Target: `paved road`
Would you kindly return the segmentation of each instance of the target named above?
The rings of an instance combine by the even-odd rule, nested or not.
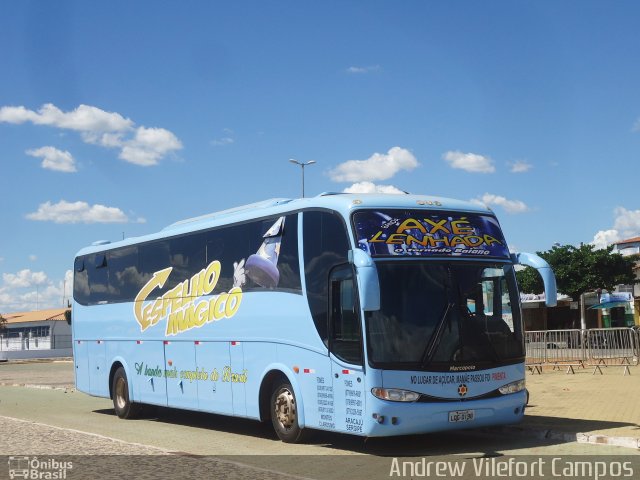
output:
[[[144,472],[150,471],[167,473],[180,464],[182,469],[207,467],[206,472],[222,478],[269,478],[284,474],[307,478],[388,478],[390,463],[394,457],[415,457],[455,455],[465,458],[507,455],[589,455],[600,459],[604,455],[628,455],[635,452],[619,447],[560,442],[523,435],[491,435],[468,432],[445,433],[386,439],[370,439],[365,442],[357,437],[319,432],[310,443],[303,445],[284,444],[276,439],[271,429],[253,421],[171,409],[162,409],[139,420],[125,421],[116,417],[110,400],[92,397],[65,387],[71,377],[69,365],[49,363],[52,374],[47,374],[46,364],[31,366],[13,365],[10,370],[0,366],[0,383],[31,384],[39,376],[49,378],[55,390],[0,385],[0,453],[7,455],[141,455],[145,457],[122,457],[121,466],[132,458],[138,460],[121,471],[131,474],[132,469],[145,467]],[[112,474],[121,470],[106,467],[113,459],[92,457],[94,463],[85,469],[106,468]],[[213,456],[217,458],[207,457],[194,464],[192,456]],[[87,461],[79,457],[76,462]]]
[[[173,459],[199,455],[213,455],[225,457],[233,463],[221,463],[220,469],[238,464],[238,475],[251,475],[239,467],[251,465],[266,469],[265,476],[272,470],[310,478],[334,478],[336,464],[342,464],[342,472],[351,471],[351,478],[373,478],[380,473],[380,462],[388,466],[391,457],[414,457],[455,454],[470,457],[505,455],[585,455],[628,454],[628,449],[572,443],[561,443],[524,437],[487,436],[470,433],[450,433],[364,441],[352,436],[321,433],[308,445],[288,445],[276,440],[272,431],[253,421],[162,408],[160,415],[133,421],[120,420],[114,414],[110,401],[70,391],[33,389],[21,387],[0,387],[0,430],[8,434],[0,435],[0,451],[6,455],[82,455],[86,454],[133,455],[164,455]],[[326,455],[333,455],[328,462]],[[377,462],[371,462],[373,456]]]

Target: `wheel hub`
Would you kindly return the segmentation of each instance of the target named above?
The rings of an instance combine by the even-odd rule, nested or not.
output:
[[[117,383],[116,381],[115,396],[117,405],[120,409],[124,409],[126,406],[126,400],[125,393],[126,383],[123,378],[118,378]]]
[[[283,428],[288,429],[294,425],[296,418],[296,414],[295,399],[292,393],[288,389],[283,389],[277,394],[275,405],[275,414],[278,421],[282,426]]]

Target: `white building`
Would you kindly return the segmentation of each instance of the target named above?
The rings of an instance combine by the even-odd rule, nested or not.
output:
[[[640,237],[635,237],[614,243],[612,253],[618,253],[624,256],[640,255]],[[622,292],[629,292],[636,298],[640,298],[640,284],[632,285],[624,285],[618,286],[617,291]],[[636,261],[634,272],[636,277],[640,282],[640,262]]]
[[[71,327],[65,317],[65,311],[70,309],[50,309],[45,310],[26,312],[18,312],[2,314],[6,321],[5,328],[0,331],[0,360],[34,358],[66,357],[72,355]]]

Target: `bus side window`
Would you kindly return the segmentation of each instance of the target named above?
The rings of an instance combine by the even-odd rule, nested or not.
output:
[[[170,266],[173,267],[171,281],[176,284],[188,280],[198,273],[202,269],[206,267],[206,250],[207,240],[204,234],[200,233],[194,233],[174,238],[169,240],[169,252],[170,256],[169,261]]]
[[[111,302],[126,302],[133,301],[137,293],[143,286],[138,266],[138,246],[129,246],[113,250],[109,254],[108,263],[109,275],[109,287],[112,297]]]
[[[170,267],[170,259],[169,244],[165,239],[144,244],[139,247],[139,259],[138,257],[142,286],[153,277],[154,273]],[[176,284],[171,275],[162,289],[154,290],[154,295],[160,296]]]
[[[353,271],[351,266],[339,266],[332,271],[329,282],[330,298],[330,349],[336,357],[349,363],[361,365],[362,361],[362,345],[356,293]]]
[[[286,217],[278,262],[278,268],[280,272],[280,281],[278,288],[287,290],[300,291],[301,289],[300,269],[298,243],[298,214],[293,214]]]
[[[87,305],[89,302],[89,287],[86,261],[86,257],[77,257],[74,263],[74,270],[73,293],[75,301],[83,305]]]
[[[107,257],[106,253],[96,253],[96,254],[88,256],[88,262],[84,265],[88,272],[89,294],[89,304],[93,304],[106,303],[110,301],[111,297],[108,285],[108,278]]]

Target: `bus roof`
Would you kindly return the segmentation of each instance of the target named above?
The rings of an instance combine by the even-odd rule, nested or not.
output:
[[[317,196],[297,199],[275,198],[245,205],[179,221],[171,224],[158,232],[138,237],[133,237],[113,242],[102,240],[80,250],[77,255],[84,255],[148,241],[174,236],[224,225],[238,223],[257,218],[265,217],[312,208],[324,208],[338,211],[346,217],[354,210],[365,208],[403,208],[453,211],[486,214],[493,214],[492,210],[482,204],[435,196],[406,194],[351,194],[327,192]]]

